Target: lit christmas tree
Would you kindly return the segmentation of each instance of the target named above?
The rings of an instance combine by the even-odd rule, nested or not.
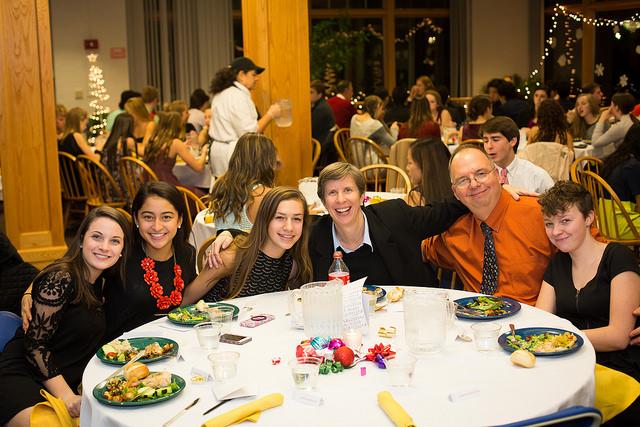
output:
[[[87,55],[90,64],[89,77],[90,100],[89,105],[91,109],[89,120],[88,142],[92,145],[95,143],[96,137],[104,134],[106,129],[106,117],[110,110],[103,104],[110,98],[104,85],[103,72],[101,68],[96,64],[98,55],[94,53]]]

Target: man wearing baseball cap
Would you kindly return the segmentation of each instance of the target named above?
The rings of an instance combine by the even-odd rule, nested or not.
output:
[[[211,83],[210,90],[212,97],[211,107],[212,115],[209,130],[209,134],[213,141],[211,145],[209,163],[214,176],[220,176],[227,170],[229,161],[238,139],[247,132],[262,132],[271,121],[280,116],[280,108],[278,104],[271,105],[265,115],[258,119],[258,113],[249,93],[255,87],[260,75],[265,69],[258,66],[248,57],[238,57],[231,64],[217,72]]]

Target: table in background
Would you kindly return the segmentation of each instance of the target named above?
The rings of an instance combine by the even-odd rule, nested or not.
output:
[[[388,389],[413,418],[417,425],[458,426],[495,425],[547,414],[575,405],[593,406],[595,353],[585,334],[579,333],[585,340],[584,346],[573,354],[557,357],[538,357],[535,368],[525,369],[512,365],[506,352],[500,349],[488,352],[477,352],[474,344],[454,340],[456,333],[462,329],[469,335],[472,321],[456,320],[449,334],[444,350],[439,354],[418,357],[412,387],[391,387],[387,385],[387,372],[366,361],[342,373],[320,376],[315,391],[325,400],[321,406],[308,406],[293,399],[293,383],[288,362],[295,355],[295,347],[304,337],[303,331],[291,328],[287,305],[288,291],[228,301],[241,308],[240,321],[252,314],[267,313],[275,315],[275,320],[253,329],[240,327],[237,321],[231,325],[230,332],[253,337],[252,341],[242,346],[220,344],[219,350],[232,350],[240,352],[240,375],[254,379],[258,397],[275,392],[283,393],[285,397],[283,406],[263,412],[259,425],[263,427],[289,425],[324,426],[328,424],[385,426],[392,424],[377,404],[377,392]],[[186,389],[176,398],[160,404],[134,409],[113,408],[98,403],[92,394],[94,386],[115,370],[93,357],[84,371],[81,425],[107,427],[124,426],[161,425],[198,397],[201,401],[175,422],[174,426],[196,426],[213,417],[247,402],[251,398],[241,398],[230,402],[206,416],[201,414],[217,402],[210,388],[213,383],[195,384],[190,383],[192,363],[203,369],[210,369],[204,352],[198,348],[195,333],[191,328],[178,328],[163,317],[137,329],[125,336],[163,336],[177,341],[188,361],[161,361],[149,366],[152,371],[168,370],[181,376],[187,381]],[[406,350],[401,302],[389,307],[389,312],[372,313],[369,335],[364,337],[365,348],[379,342],[390,342],[394,350]],[[514,323],[518,327],[546,326],[566,329],[578,333],[569,321],[523,304],[522,310],[514,316],[499,320],[503,332],[508,331],[508,323]],[[453,403],[448,398],[451,393],[470,388],[480,389],[478,395]],[[391,340],[374,335],[380,326],[397,326],[397,336]],[[470,296],[467,292],[448,290],[450,298]],[[281,357],[282,363],[275,365],[271,364],[274,357]],[[366,367],[366,376],[360,376],[360,367]]]
[[[173,169],[173,172],[176,176],[181,184],[188,186],[209,190],[212,184],[212,175],[208,164],[204,164],[204,169],[200,172],[196,172],[181,159],[177,157],[176,163]]]
[[[208,213],[208,209],[205,209],[197,214],[196,218],[194,220],[189,238],[189,243],[195,247],[196,251],[198,251],[201,245],[210,237],[216,235],[216,227],[214,217],[212,213]]]

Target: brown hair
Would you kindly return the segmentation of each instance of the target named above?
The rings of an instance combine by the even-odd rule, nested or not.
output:
[[[280,203],[287,200],[298,200],[301,204],[304,212],[302,233],[298,240],[289,251],[295,264],[294,275],[289,282],[299,285],[310,281],[312,276],[312,267],[308,252],[308,242],[309,214],[306,200],[299,190],[286,187],[276,187],[265,196],[259,207],[254,226],[248,236],[239,236],[235,238],[234,245],[238,248],[234,263],[233,271],[230,276],[229,293],[229,298],[234,298],[240,293],[250,273],[263,246],[269,237],[268,232],[269,225],[275,216]]]
[[[434,85],[432,81],[428,76],[424,75],[420,76],[416,79],[416,82],[421,82],[424,86],[426,90],[434,89]]]
[[[81,122],[87,118],[88,116],[87,112],[83,109],[78,107],[74,107],[66,113],[65,129],[61,138],[62,139],[66,138],[70,134],[75,132],[80,133],[82,132],[81,127]]]
[[[453,195],[450,184],[450,179],[447,169],[442,166],[448,163],[451,155],[448,149],[439,138],[431,138],[416,141],[410,145],[411,155],[414,162],[420,169],[422,173],[422,183],[411,190],[413,192],[417,192],[427,203],[445,200]]]
[[[154,132],[145,149],[144,157],[144,161],[148,163],[152,163],[162,156],[168,156],[172,144],[174,139],[178,138],[182,129],[182,124],[181,115],[176,112],[158,112],[159,121],[157,126],[155,127]]]
[[[141,97],[134,97],[127,100],[124,106],[125,111],[130,114],[135,118],[133,119],[141,120],[147,122],[151,121],[151,117]]]
[[[579,116],[576,111],[576,115],[571,125],[569,131],[574,138],[581,138],[581,139],[586,137],[586,131],[589,126],[586,122],[584,118]],[[576,100],[576,106],[579,98],[586,98],[588,103],[589,109],[592,115],[597,119],[600,113],[600,110],[598,102],[592,94],[588,93],[583,93],[578,96]]]
[[[585,218],[593,209],[593,202],[591,196],[587,190],[579,184],[569,181],[558,181],[555,185],[542,194],[538,201],[541,206],[543,215],[548,217],[553,216],[566,211],[572,206],[576,206]]]
[[[329,181],[340,180],[350,175],[354,180],[360,195],[364,194],[366,188],[366,184],[364,176],[362,172],[352,164],[341,162],[335,162],[325,167],[320,173],[318,179],[318,188],[317,193],[320,199],[324,202],[325,192],[325,187]]]
[[[277,150],[271,139],[261,134],[249,132],[241,136],[238,141],[229,162],[228,170],[216,181],[208,198],[212,204],[211,209],[217,219],[233,214],[235,221],[239,221],[243,207],[253,199],[252,192],[255,186],[273,187],[275,182],[275,171],[277,159]]]
[[[142,95],[141,97],[145,104],[146,103],[150,103],[158,99],[159,97],[159,90],[156,88],[152,86],[145,86],[142,90]]]
[[[435,122],[431,113],[430,107],[426,97],[416,97],[412,102],[410,108],[410,115],[407,124],[408,129],[410,134],[415,134],[422,125],[426,122]]]
[[[538,109],[538,122],[537,120],[538,132],[531,139],[530,143],[541,141],[554,142],[557,136],[561,145],[568,145],[567,135],[568,125],[565,117],[565,113],[561,105],[553,99],[545,99],[540,105]]]
[[[322,81],[318,80],[313,80],[310,84],[310,88],[314,89],[318,94],[324,97],[326,88],[324,83]]]
[[[516,138],[516,143],[513,148],[514,152],[517,152],[520,136],[519,130],[515,122],[511,118],[504,116],[498,116],[490,119],[481,126],[479,133],[480,137],[483,137],[487,133],[500,133],[510,142],[514,138]]]

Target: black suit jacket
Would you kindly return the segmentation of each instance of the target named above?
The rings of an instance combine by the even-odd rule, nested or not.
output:
[[[394,282],[399,285],[428,286],[437,286],[437,279],[430,265],[423,262],[420,245],[423,239],[439,234],[444,231],[460,217],[469,211],[459,202],[452,199],[450,201],[430,204],[424,207],[410,207],[402,200],[392,200],[368,206],[363,208],[368,222],[369,231],[374,250],[380,254],[387,269]],[[332,218],[328,215],[324,215],[314,225],[310,236],[309,249],[313,267],[314,280],[326,280],[334,250],[332,234]]]

